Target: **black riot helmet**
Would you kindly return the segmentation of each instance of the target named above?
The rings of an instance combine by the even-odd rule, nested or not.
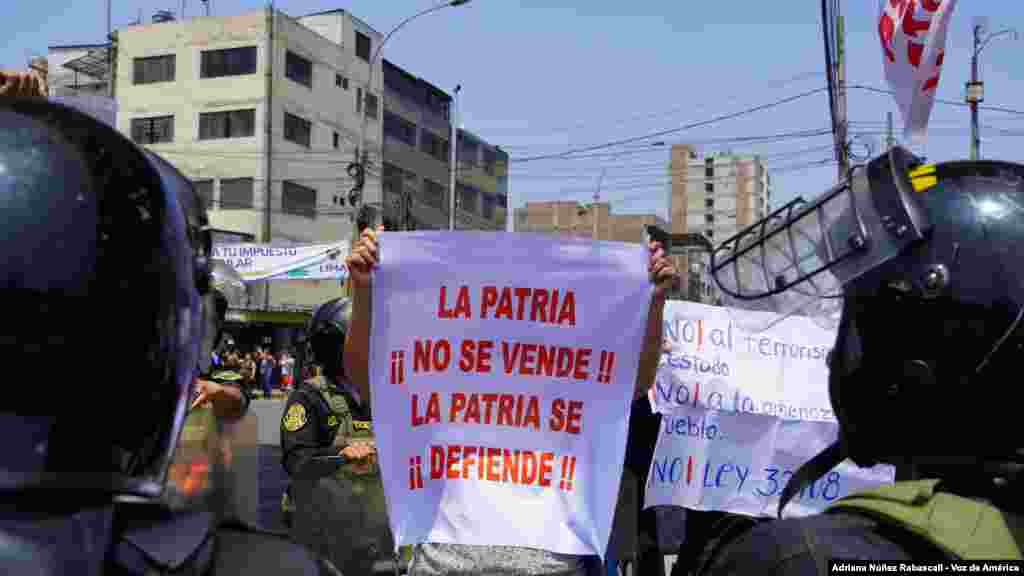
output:
[[[306,362],[313,362],[321,365],[327,375],[333,378],[343,373],[342,362],[342,356],[352,311],[351,300],[347,298],[338,298],[327,301],[315,308],[305,330],[306,344]]]
[[[829,394],[839,425],[839,440],[801,468],[783,492],[779,513],[791,495],[848,457],[861,467],[881,463],[916,466],[942,478],[976,477],[979,486],[1009,485],[1007,477],[1019,471],[1024,440],[1010,426],[1020,418],[1018,403],[1006,400],[1017,385],[1013,378],[1024,346],[1024,165],[990,161],[925,164],[898,146],[851,172],[849,178],[809,204],[797,199],[720,245],[712,256],[712,271],[730,306],[812,316],[837,328],[837,338],[829,359]],[[764,328],[748,321],[746,331]]]
[[[201,298],[208,289],[210,239],[201,202],[189,182],[169,164],[137,146],[110,127],[76,110],[42,100],[0,100],[0,205],[4,232],[0,245],[0,289],[8,314],[0,338],[0,353],[15,367],[0,407],[0,431],[5,439],[0,462],[0,494],[50,490],[159,497],[184,418],[204,324]]]

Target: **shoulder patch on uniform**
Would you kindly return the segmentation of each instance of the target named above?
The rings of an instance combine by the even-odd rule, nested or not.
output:
[[[307,417],[305,407],[300,403],[297,402],[290,405],[282,421],[282,426],[285,431],[290,432],[295,432],[304,427],[307,422]]]
[[[367,421],[363,421],[353,420],[353,428],[356,430],[364,430],[368,431],[371,430],[371,422]]]
[[[328,426],[332,428],[338,426],[339,422],[337,417],[333,414],[331,414],[328,418]]]

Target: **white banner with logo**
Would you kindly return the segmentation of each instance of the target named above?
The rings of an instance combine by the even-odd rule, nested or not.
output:
[[[676,505],[697,510],[714,510],[759,516],[775,515],[782,488],[798,467],[837,439],[838,425],[830,407],[826,357],[834,342],[835,332],[823,329],[806,317],[788,317],[761,333],[745,333],[735,326],[737,314],[765,314],[678,301],[668,302],[665,312],[665,348],[655,385],[649,395],[655,411],[663,415],[647,487],[645,506]],[[894,479],[894,469],[888,465],[863,470],[847,461],[808,487],[785,508],[787,517],[815,513],[842,496]]]
[[[431,542],[530,547],[568,554],[605,554],[621,477],[630,408],[652,290],[647,271],[647,251],[639,244],[583,241],[546,235],[463,232],[381,233],[379,267],[374,276],[371,355],[372,408],[391,525],[397,545]]]
[[[877,30],[881,41],[885,76],[904,121],[906,137],[916,144],[923,141],[941,74],[944,57],[944,48],[948,24],[956,5],[956,0],[881,0]]]
[[[347,244],[343,242],[327,244],[287,246],[269,246],[265,244],[230,244],[213,246],[213,258],[223,260],[233,267],[246,282],[258,281],[346,279],[348,275],[344,262]]]

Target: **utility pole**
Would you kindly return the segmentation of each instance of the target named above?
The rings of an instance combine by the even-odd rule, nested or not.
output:
[[[269,245],[272,231],[272,191],[273,121],[273,93],[274,87],[273,76],[274,34],[275,12],[273,0],[270,0],[266,8],[267,46],[267,52],[269,56],[265,58],[265,94],[266,110],[264,114],[265,126],[265,188],[264,225],[263,242]],[[270,308],[270,281],[265,281],[264,304],[265,310]]]
[[[977,22],[973,28],[973,46],[971,64],[971,79],[967,88],[967,98],[971,112],[971,127],[970,160],[974,161],[978,159],[980,151],[979,118],[978,111],[978,105],[983,99],[983,83],[978,80],[978,58],[981,46],[981,34],[983,26]]]
[[[457,147],[458,125],[458,99],[461,88],[461,84],[454,89],[453,109],[452,107],[451,122],[450,153],[449,212],[449,230],[452,231],[456,230],[456,211],[457,207],[456,198],[457,174]]]
[[[890,149],[895,146],[896,141],[894,135],[893,113],[891,111],[887,113],[887,125],[886,148]]]
[[[601,172],[593,198],[592,213],[592,240],[598,240],[599,231],[598,218],[598,204],[600,196],[601,186],[607,169],[605,167]]]
[[[836,101],[837,126],[836,137],[839,148],[839,180],[845,179],[849,173],[850,165],[847,141],[848,124],[847,119],[846,72],[845,36],[844,21],[841,6],[841,0],[836,3],[837,8],[836,21],[836,60],[835,65],[836,91],[835,95]]]

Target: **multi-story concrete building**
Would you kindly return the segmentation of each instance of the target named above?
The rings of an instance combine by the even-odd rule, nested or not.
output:
[[[489,144],[480,137],[464,129],[459,129],[457,148],[458,177],[456,202],[458,207],[456,225],[457,229],[489,229],[505,231],[508,214],[509,155],[499,147]]]
[[[642,242],[644,238],[644,227],[651,224],[668,230],[668,222],[654,214],[612,214],[610,204],[598,202],[585,206],[574,201],[554,201],[552,202],[527,202],[524,208],[515,209],[515,232],[528,232],[556,233],[600,240],[626,242]]]
[[[385,60],[383,64],[384,85],[383,156],[384,219],[403,229],[447,229],[449,220],[450,146],[452,97],[432,84]],[[508,155],[498,147],[492,146],[465,130],[459,130],[456,225],[460,229],[505,229],[508,187]]]
[[[369,79],[372,53],[381,40],[380,33],[342,9],[296,18],[268,9],[235,16],[205,17],[132,26],[117,31],[116,90],[119,129],[172,162],[196,184],[211,206],[211,224],[218,229],[252,235],[257,241],[279,244],[345,241],[351,237],[355,208],[348,205],[347,195],[353,184],[344,167],[353,159],[359,139],[364,88]],[[253,295],[256,302],[307,308],[341,293],[337,281],[298,281],[269,283],[269,295]],[[367,145],[371,158],[380,158],[381,128],[379,98],[383,76],[377,69],[368,106]],[[363,199],[370,204],[381,202],[380,178],[367,177]]]
[[[672,147],[669,168],[671,183],[671,196],[670,205],[673,234],[702,233],[714,244],[727,239],[766,215],[771,197],[771,182],[766,165],[758,156],[724,153],[702,156],[691,145],[679,144]],[[700,294],[689,294],[689,298],[712,302],[716,297],[714,283],[701,272],[692,270],[702,278],[697,284]],[[676,267],[683,273],[691,272],[687,256],[677,256]]]

